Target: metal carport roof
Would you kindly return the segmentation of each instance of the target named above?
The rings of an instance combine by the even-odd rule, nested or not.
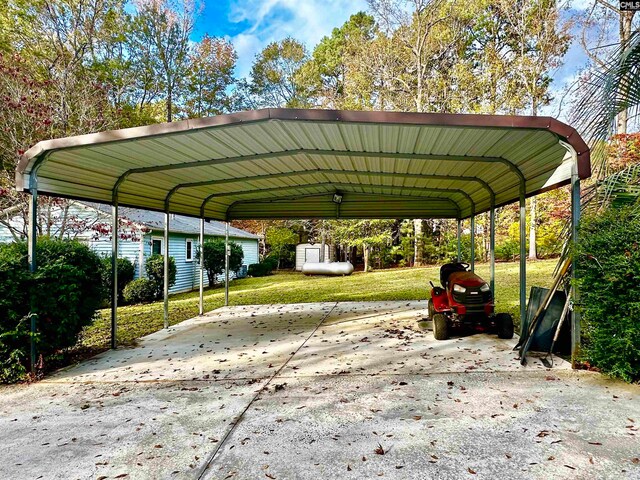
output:
[[[523,187],[526,197],[569,183],[575,158],[580,179],[590,177],[589,149],[574,129],[550,117],[505,116],[283,109],[264,109],[220,116],[111,131],[39,142],[22,156],[16,172],[17,189],[51,195],[136,207],[221,220],[256,218],[463,218],[518,200]],[[335,191],[343,194],[342,204],[331,201]]]

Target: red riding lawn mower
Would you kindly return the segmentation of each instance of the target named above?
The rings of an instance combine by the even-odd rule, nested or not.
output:
[[[440,270],[440,280],[443,288],[434,286],[432,282],[431,299],[428,300],[428,312],[433,324],[433,332],[436,340],[446,340],[454,330],[461,330],[465,328],[471,328],[478,332],[496,332],[499,338],[512,339],[514,332],[513,318],[507,313],[495,314],[493,295],[487,282],[477,275],[469,270],[469,263],[450,263],[442,266]]]

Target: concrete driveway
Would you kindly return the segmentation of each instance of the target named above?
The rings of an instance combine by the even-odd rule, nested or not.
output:
[[[472,479],[601,479],[640,478],[640,388],[609,380],[597,374],[571,371],[567,363],[558,360],[554,370],[546,370],[538,359],[521,368],[512,349],[515,342],[481,334],[437,343],[419,322],[427,308],[424,302],[376,302],[227,307],[144,338],[139,347],[107,352],[34,385],[0,388],[0,478],[51,479],[161,478],[174,479],[354,479],[359,478]]]

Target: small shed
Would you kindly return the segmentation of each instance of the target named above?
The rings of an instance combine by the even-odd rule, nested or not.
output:
[[[321,252],[322,244],[318,243],[301,243],[296,246],[296,271],[302,271],[302,265],[306,262],[316,263],[321,262]],[[327,262],[331,261],[334,257],[334,247],[329,244],[325,244],[325,250],[324,261]]]

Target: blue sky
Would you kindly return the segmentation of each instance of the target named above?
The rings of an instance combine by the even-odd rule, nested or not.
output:
[[[332,29],[341,25],[354,13],[368,8],[365,0],[205,0],[205,6],[197,24],[195,34],[198,38],[205,34],[224,37],[230,40],[236,49],[239,57],[236,73],[237,77],[246,77],[256,56],[268,43],[291,36],[303,42],[310,51],[323,36],[330,34]],[[558,93],[564,86],[572,83],[581,67],[586,64],[586,57],[579,44],[573,44],[567,54],[564,65],[552,74],[554,78],[552,89],[557,101],[540,113],[558,116],[557,100],[561,97]],[[573,8],[583,9],[590,4],[590,0],[573,0]]]
[[[234,45],[239,57],[236,75],[240,77],[247,77],[256,54],[269,43],[291,36],[301,41],[311,50],[323,36],[330,34],[332,29],[341,25],[354,13],[367,8],[366,0],[206,0],[205,6],[196,28],[196,33],[198,37],[206,33],[213,36],[222,36],[228,38]]]

